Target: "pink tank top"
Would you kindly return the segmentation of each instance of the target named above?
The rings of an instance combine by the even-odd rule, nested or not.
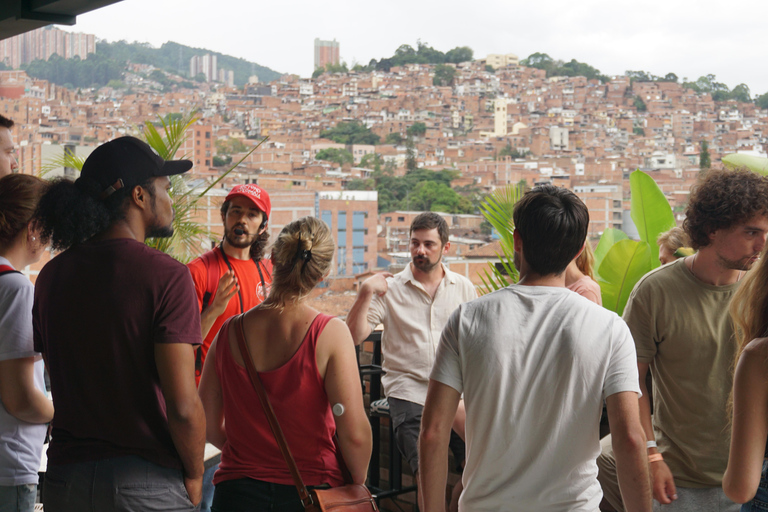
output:
[[[316,341],[332,316],[318,314],[313,320],[301,345],[289,361],[275,370],[259,373],[261,379],[305,484],[338,486],[344,483],[338,460],[334,441],[335,423],[324,385],[316,364]],[[214,484],[233,479],[248,478],[279,484],[294,485],[292,477],[271,430],[261,405],[245,368],[234,362],[228,339],[231,317],[222,327],[216,349],[216,369],[221,385],[227,440],[222,450],[220,466],[214,477]]]

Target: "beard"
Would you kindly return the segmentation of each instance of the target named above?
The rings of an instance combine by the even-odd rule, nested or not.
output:
[[[250,247],[254,242],[259,234],[248,234],[243,237],[242,235],[239,236],[234,233],[234,226],[232,229],[228,229],[225,227],[224,237],[228,244],[236,248],[240,249],[244,249]]]
[[[442,255],[440,255],[437,260],[433,262],[429,260],[429,258],[425,256],[417,256],[412,258],[412,262],[415,268],[425,273],[431,272],[435,267],[440,264]]]
[[[731,260],[720,256],[720,260],[725,268],[733,270],[746,271],[751,269],[753,265],[759,261],[759,253],[758,255],[758,259],[753,260],[754,255],[736,260]]]
[[[159,220],[156,210],[155,196],[150,193],[150,205],[153,216],[152,223],[147,228],[145,234],[145,238],[168,238],[172,237],[174,233],[173,220],[174,216],[172,216],[171,222],[167,225],[162,225]]]
[[[168,238],[173,236],[174,232],[173,225],[163,226],[157,225],[149,226],[146,232],[146,238]]]

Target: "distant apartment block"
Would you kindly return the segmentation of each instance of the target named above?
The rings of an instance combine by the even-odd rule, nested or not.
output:
[[[229,87],[234,87],[234,71],[230,70],[220,69],[218,71],[218,81],[222,83]]]
[[[623,194],[621,185],[599,184],[591,184],[573,187],[573,191],[587,206],[589,213],[589,219],[588,237],[594,239],[599,238],[605,230],[610,228],[623,229]]]
[[[320,217],[330,228],[337,247],[334,263],[331,274],[337,276],[350,276],[363,273],[376,267],[377,257],[377,223],[378,193],[374,191],[329,191],[318,193],[319,201]]]
[[[335,39],[332,41],[327,41],[316,38],[314,41],[314,68],[324,68],[328,64],[338,65],[340,61],[339,44]]]
[[[510,65],[519,66],[519,59],[517,55],[509,53],[511,54],[490,54],[485,58],[486,65],[488,65],[495,69],[503,68]]]
[[[0,61],[11,68],[16,69],[35,60],[48,60],[54,53],[68,60],[76,56],[85,60],[90,53],[95,53],[96,45],[95,34],[73,33],[61,30],[52,26],[48,26],[5,39],[0,41]]]
[[[187,131],[186,136],[178,153],[185,158],[192,160],[195,170],[206,170],[212,167],[212,158],[216,151],[215,145],[212,136],[212,125],[194,124]]]
[[[190,77],[194,78],[196,76],[200,73],[204,74],[207,82],[215,81],[218,79],[217,64],[217,56],[215,55],[208,54],[201,56],[195,56],[190,59]]]

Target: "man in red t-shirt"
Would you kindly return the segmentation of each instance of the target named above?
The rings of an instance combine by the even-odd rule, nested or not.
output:
[[[262,302],[268,294],[272,279],[272,268],[271,259],[262,257],[268,240],[267,225],[271,209],[271,201],[266,191],[254,183],[233,187],[220,209],[224,226],[224,239],[218,246],[202,256],[188,264],[194,282],[201,313],[201,325],[204,341],[199,350],[196,365],[196,377],[198,384],[205,357],[212,342],[225,320],[237,314],[245,312]],[[216,283],[213,287],[208,273],[215,269]]]
[[[198,384],[206,354],[225,320],[233,316],[249,310],[262,302],[268,294],[272,279],[272,264],[270,258],[262,258],[268,239],[267,224],[271,209],[271,201],[266,191],[254,183],[233,187],[220,208],[224,227],[224,239],[218,246],[188,264],[194,283],[201,314],[201,324],[203,343],[196,353],[196,380]],[[218,464],[207,469],[204,474],[202,512],[208,512],[213,496],[213,476]]]

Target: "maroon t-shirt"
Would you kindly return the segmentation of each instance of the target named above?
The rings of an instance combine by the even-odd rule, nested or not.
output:
[[[55,409],[52,438],[48,453],[49,464],[63,464],[130,455],[137,455],[162,466],[182,468],[169,431],[164,398],[161,391],[154,353],[155,343],[201,344],[200,316],[193,282],[187,267],[169,256],[131,239],[113,239],[81,244],[53,258],[41,271],[36,282],[33,316],[35,350],[43,353],[47,360]]]

